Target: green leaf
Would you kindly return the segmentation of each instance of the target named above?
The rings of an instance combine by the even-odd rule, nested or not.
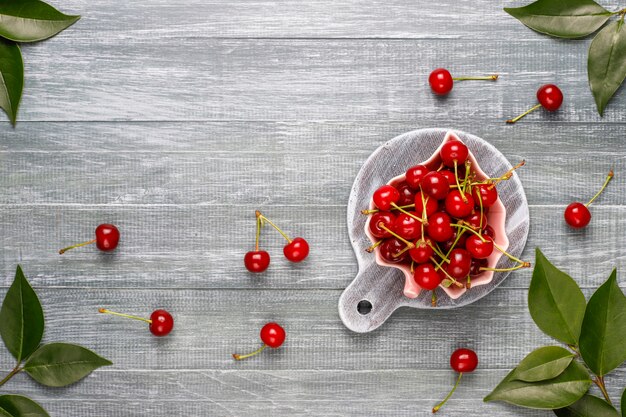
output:
[[[524,358],[517,367],[514,372],[512,378],[518,380],[529,382],[533,382],[546,380],[554,378],[561,374],[567,368],[574,358],[574,354],[563,348],[558,346],[547,346],[536,349]]]
[[[51,343],[40,347],[26,362],[23,369],[34,379],[38,382],[48,386],[59,387],[69,385],[78,381],[88,375],[94,370],[103,366],[111,365],[112,363],[86,348],[77,345],[61,343]]]
[[[518,8],[504,8],[505,11],[522,22],[526,26],[538,32],[556,37],[567,38],[577,38],[586,36],[596,31],[608,20],[612,13],[592,0],[570,0],[566,1],[544,0],[539,0],[526,6]]]
[[[535,266],[529,290],[528,301],[530,314],[539,328],[548,335],[569,345],[577,345],[586,305],[585,297],[575,281],[569,276],[558,269],[547,260],[537,247]]]
[[[19,362],[36,350],[40,343],[44,332],[44,317],[41,305],[37,296],[24,275],[20,266],[18,265],[15,278],[4,299],[0,313],[0,334],[6,346],[10,352]]]
[[[0,0],[0,36],[18,42],[32,42],[50,38],[73,24],[80,19],[80,16],[71,16],[63,14],[50,5],[38,0]]]
[[[602,116],[605,108],[607,104],[618,89],[626,77],[626,30],[623,18],[608,25],[600,31],[590,44],[588,55],[588,74],[589,84],[593,94],[599,114]]]
[[[502,401],[523,407],[541,409],[553,409],[566,407],[580,399],[588,390],[592,382],[585,368],[576,361],[572,361],[565,371],[557,377],[549,380],[534,382],[519,381],[514,379],[515,368],[503,380],[484,400],[485,402],[494,401]]]
[[[0,412],[3,417],[49,417],[48,413],[37,403],[25,397],[17,395],[2,395],[0,398]]]
[[[615,408],[602,399],[591,395],[584,395],[581,399],[567,407],[554,410],[554,413],[559,417],[619,417],[619,415]]]
[[[580,340],[580,353],[586,364],[596,375],[603,376],[620,365],[626,358],[626,306],[626,297],[618,286],[616,270],[613,271],[607,281],[597,289],[590,299],[585,313]]]
[[[0,38],[0,106],[7,114],[13,125],[15,125],[17,116],[18,109],[22,94],[24,75],[24,70],[21,52],[19,46],[13,42]]]

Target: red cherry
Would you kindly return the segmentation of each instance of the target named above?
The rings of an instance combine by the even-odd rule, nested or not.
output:
[[[415,268],[414,275],[414,279],[418,286],[426,290],[434,290],[440,285],[441,281],[441,277],[435,267],[432,263],[424,263],[419,265]]]
[[[390,210],[393,204],[397,203],[400,198],[400,194],[397,189],[390,185],[383,185],[374,192],[373,197],[373,201],[378,209],[386,211]]]
[[[410,205],[414,204],[415,192],[409,185],[407,182],[402,182],[395,186],[398,191],[400,195],[397,205],[402,206]]]
[[[409,249],[409,254],[412,260],[417,263],[421,264],[429,261],[434,254],[434,250],[431,246],[432,242],[430,238],[426,237],[415,242],[415,248]]]
[[[437,171],[447,179],[449,184],[455,184],[456,182],[456,178],[455,173],[451,171],[446,169],[444,169],[440,171]],[[460,180],[464,178],[464,173],[458,172],[459,177],[459,181]]]
[[[415,196],[414,202],[415,206],[415,211],[418,217],[422,218],[424,215],[424,210],[425,208],[427,218],[438,210],[439,205],[437,200],[427,195],[422,192],[418,192]]]
[[[568,205],[564,213],[564,217],[567,224],[573,228],[583,228],[588,225],[591,219],[591,214],[588,208],[582,203],[578,202],[575,202]]]
[[[438,95],[446,95],[452,90],[454,82],[452,77],[449,71],[443,68],[437,68],[431,72],[428,80],[431,88],[434,93]]]
[[[457,189],[450,191],[445,200],[445,206],[447,213],[454,217],[458,218],[462,218],[467,216],[471,213],[474,208],[474,201],[471,195],[467,192],[463,193]]]
[[[393,263],[401,263],[406,260],[408,255],[408,251],[401,252],[406,248],[406,244],[398,239],[394,237],[383,240],[385,241],[377,247],[381,256],[386,262]],[[402,254],[398,256],[398,254],[402,252]]]
[[[471,263],[470,272],[470,276],[475,276],[480,274],[483,272],[480,268],[487,267],[488,263],[488,259],[477,259],[473,258]]]
[[[473,372],[476,368],[478,364],[478,359],[477,355],[474,351],[469,349],[462,348],[454,351],[450,358],[450,365],[454,371],[461,373],[466,373]]]
[[[464,221],[471,226],[476,229],[482,229],[487,226],[487,217],[484,213],[482,214],[478,211],[473,211],[468,217],[464,218]]]
[[[248,271],[256,273],[264,272],[269,266],[270,262],[270,257],[269,253],[265,251],[260,250],[258,251],[250,251],[245,254],[244,259],[244,264]]]
[[[497,201],[498,195],[496,188],[493,184],[479,184],[474,186],[472,190],[472,194],[477,204],[476,205],[480,207],[480,201],[482,201],[482,207],[484,208],[491,207]]]
[[[439,244],[442,250],[446,252],[450,251],[454,245],[455,248],[465,248],[465,243],[467,239],[467,234],[463,232],[457,241],[457,234],[460,232],[454,231],[453,236],[448,240]]]
[[[174,320],[170,313],[162,309],[160,309],[153,312],[150,317],[151,323],[149,327],[152,334],[160,337],[168,335],[172,331],[174,324]]]
[[[551,111],[555,111],[559,109],[563,101],[563,95],[560,89],[556,85],[552,84],[547,84],[540,87],[537,92],[537,98],[539,102],[546,110]]]
[[[450,276],[456,279],[461,279],[466,278],[469,274],[471,266],[471,261],[472,257],[468,251],[464,249],[457,248],[452,250],[449,256],[450,263],[447,266],[446,270]]]
[[[437,212],[430,216],[428,225],[426,228],[429,237],[433,240],[437,242],[444,242],[450,239],[454,235],[454,231],[451,225],[450,217],[445,213],[441,212]]]
[[[425,175],[422,179],[420,183],[421,188],[423,192],[435,199],[440,200],[445,198],[448,194],[450,190],[450,184],[445,176],[438,172],[434,171]]]
[[[467,250],[473,258],[480,259],[485,259],[489,257],[493,251],[494,247],[493,240],[487,236],[482,237],[486,240],[481,240],[481,238],[474,234],[471,234],[467,239],[465,246]]]
[[[370,232],[374,237],[379,238],[387,238],[392,236],[390,232],[383,229],[379,226],[381,222],[387,229],[394,230],[396,217],[393,213],[386,211],[381,211],[372,215],[370,220],[369,227]]]
[[[412,240],[416,239],[421,236],[421,222],[410,216],[404,213],[400,213],[396,218],[395,224],[394,231],[403,238],[408,240]],[[417,216],[416,212],[409,212],[415,216]]]
[[[300,237],[295,237],[292,241],[285,245],[283,251],[285,256],[289,261],[294,262],[301,262],[308,256],[309,252],[309,247],[308,243],[305,239]]]
[[[101,307],[98,312],[102,313],[109,314],[125,318],[147,322],[149,325],[149,329],[152,334],[156,336],[165,336],[172,331],[174,324],[173,316],[165,310],[161,309],[156,310],[151,314],[150,319],[126,314],[118,313]]]
[[[450,140],[443,145],[440,151],[440,156],[444,164],[449,167],[460,166],[464,164],[467,159],[469,154],[469,150],[465,144],[458,140]]]
[[[418,165],[410,168],[406,171],[406,183],[415,190],[419,189],[421,179],[429,172],[429,169],[422,165]]]
[[[486,225],[488,226],[485,226],[482,232],[483,236],[488,236],[493,240],[495,241],[496,235],[495,231],[491,225]]]
[[[270,347],[275,349],[281,346],[284,342],[286,337],[286,333],[284,329],[276,323],[272,322],[263,326],[260,332],[260,337],[264,344]]]
[[[263,326],[260,332],[260,337],[263,343],[261,347],[255,351],[244,355],[234,354],[232,355],[235,360],[242,360],[256,355],[262,352],[265,348],[269,347],[275,349],[280,347],[284,343],[286,336],[285,330],[278,324],[274,322],[270,322]]]
[[[102,251],[112,251],[117,247],[120,237],[120,233],[118,228],[111,224],[100,224],[95,231],[96,238],[90,241],[85,242],[73,245],[60,250],[58,254],[62,254],[71,249],[95,243],[98,249]]]
[[[446,398],[432,409],[432,412],[435,413],[442,407],[453,394],[460,382],[463,373],[468,373],[474,371],[478,364],[478,358],[475,352],[469,349],[458,349],[453,352],[450,358],[450,365],[452,369],[459,373],[456,383]]]

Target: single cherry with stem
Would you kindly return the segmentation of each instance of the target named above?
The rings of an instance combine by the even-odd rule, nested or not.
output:
[[[259,250],[259,242],[262,223],[261,217],[257,216],[256,219],[256,227],[255,250],[247,252],[244,257],[244,264],[247,270],[254,273],[260,273],[265,271],[269,267],[270,261],[270,256],[267,251]]]
[[[450,191],[450,184],[447,178],[441,172],[432,171],[423,177],[420,182],[420,186],[423,192],[429,196],[437,200],[441,200],[445,198]]]
[[[269,347],[275,349],[279,348],[284,343],[286,336],[285,330],[278,324],[274,322],[270,322],[263,326],[260,332],[260,337],[263,344],[260,348],[253,352],[244,355],[236,354],[232,355],[235,360],[242,360],[256,355],[262,352],[265,348]]]
[[[507,120],[506,123],[511,124],[515,123],[522,118],[532,112],[542,107],[551,112],[553,112],[559,109],[563,101],[563,95],[560,89],[555,84],[547,84],[540,87],[537,92],[537,100],[540,102],[525,112],[514,118]]]
[[[394,187],[390,185],[383,185],[376,190],[373,195],[373,201],[376,207],[382,210],[387,211],[391,209],[393,205],[397,203],[400,198],[400,194],[398,190]]]
[[[59,250],[59,254],[62,254],[69,250],[80,247],[96,243],[97,248],[102,251],[112,251],[118,246],[120,235],[119,229],[115,226],[111,224],[102,224],[96,227],[95,234],[96,238],[92,240],[70,246]]]
[[[266,222],[272,226],[275,229],[287,240],[288,244],[284,246],[283,251],[284,254],[287,259],[292,262],[301,262],[309,255],[309,247],[308,243],[304,238],[298,237],[292,239],[279,228],[271,221],[257,210],[255,213],[258,219],[262,222]]]
[[[564,217],[567,224],[573,228],[577,229],[586,227],[589,223],[591,219],[591,214],[588,208],[591,203],[600,195],[614,176],[613,170],[611,169],[608,174],[602,187],[591,199],[588,203],[584,204],[579,202],[574,202],[568,205],[564,213]]]
[[[471,349],[462,348],[454,351],[450,358],[450,365],[453,370],[459,374],[455,384],[452,389],[442,402],[436,405],[432,410],[433,413],[436,413],[451,397],[457,388],[464,373],[469,373],[474,371],[478,365],[478,355]]]
[[[430,171],[428,168],[423,165],[417,165],[412,167],[411,167],[406,171],[405,178],[406,183],[413,189],[418,190],[420,186],[420,182],[423,177]]]
[[[494,81],[498,79],[498,75],[481,76],[473,77],[453,77],[447,69],[441,68],[437,68],[430,73],[428,81],[433,92],[438,95],[446,95],[453,89],[454,81],[475,80],[487,80]]]
[[[171,314],[165,310],[161,309],[156,310],[151,314],[150,319],[116,312],[107,309],[102,308],[98,309],[100,313],[109,314],[125,318],[136,320],[143,321],[149,324],[149,329],[152,334],[160,337],[168,335],[172,331],[174,324],[174,320]]]

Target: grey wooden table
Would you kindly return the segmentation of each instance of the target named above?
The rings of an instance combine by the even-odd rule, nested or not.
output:
[[[532,348],[550,342],[534,325],[527,310],[526,297],[531,271],[513,273],[498,290],[471,306],[452,311],[400,310],[379,330],[367,335],[351,333],[340,323],[337,299],[357,271],[345,224],[347,198],[355,175],[367,156],[383,142],[405,131],[425,127],[451,127],[471,132],[491,142],[512,161],[528,160],[520,174],[530,203],[531,231],[524,257],[532,259],[535,246],[577,279],[587,295],[607,277],[612,267],[625,268],[626,91],[619,92],[602,120],[597,114],[586,80],[586,51],[590,40],[558,41],[535,34],[504,13],[501,6],[523,5],[524,1],[290,0],[180,0],[115,1],[53,0],[61,10],[84,15],[79,23],[48,42],[24,46],[26,85],[17,128],[0,125],[0,228],[2,287],[6,290],[19,262],[41,296],[47,318],[46,340],[74,341],[94,349],[115,363],[67,389],[44,389],[21,374],[5,386],[6,391],[32,396],[56,416],[424,416],[452,385],[454,377],[448,366],[448,354],[459,345],[477,350],[482,365],[466,379],[443,413],[452,416],[550,416],[549,412],[524,410],[500,404],[483,404],[482,397]],[[295,267],[280,258],[281,238],[267,232],[262,242],[274,254],[272,267],[263,276],[250,276],[243,267],[242,255],[253,246],[254,209],[261,209],[291,232],[307,237],[313,247],[310,259]],[[144,315],[161,306],[174,313],[177,327],[170,337],[157,340],[140,324],[97,315],[100,306]],[[586,231],[574,232],[565,227],[561,214],[566,203],[592,196],[612,165],[617,178],[593,208],[593,223]],[[498,83],[465,82],[444,99],[434,97],[425,84],[429,71],[443,65],[458,74],[501,73]],[[59,257],[59,247],[91,236],[97,223],[114,222],[122,229],[122,245],[108,256],[88,247]],[[561,86],[567,99],[557,114],[538,112],[512,127],[502,121],[534,104],[536,87],[551,81]],[[258,329],[269,320],[281,321],[289,334],[285,347],[237,364],[229,354],[257,348]],[[624,367],[606,379],[614,400],[626,381]],[[601,1],[612,11],[625,5],[615,0]],[[13,366],[8,354],[1,354],[0,369]]]

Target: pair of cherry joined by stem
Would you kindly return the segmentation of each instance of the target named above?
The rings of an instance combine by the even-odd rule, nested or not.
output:
[[[432,412],[435,413],[449,400],[457,388],[461,380],[463,373],[469,373],[474,371],[478,365],[478,358],[476,353],[470,349],[462,348],[454,351],[450,358],[450,365],[453,370],[459,373],[454,386],[447,396],[440,403],[433,407]]]
[[[547,84],[540,87],[537,92],[537,99],[539,103],[523,113],[516,117],[506,121],[506,123],[511,124],[516,123],[516,122],[530,113],[542,107],[551,112],[553,112],[559,109],[563,101],[563,95],[561,90],[554,84]]]
[[[600,190],[592,197],[588,203],[584,204],[580,202],[573,202],[567,206],[564,212],[564,217],[567,224],[571,227],[577,229],[586,227],[589,223],[591,219],[591,214],[588,208],[605,189],[614,176],[613,170],[611,168]]]
[[[173,330],[174,322],[172,315],[168,312],[166,310],[160,309],[153,311],[149,319],[137,316],[120,313],[109,310],[100,307],[99,312],[104,314],[108,314],[130,319],[142,321],[148,323],[150,332],[154,335],[160,337],[168,335]]]
[[[453,78],[449,71],[443,68],[437,68],[430,73],[428,81],[433,92],[438,95],[447,95],[453,89],[454,81],[477,80],[484,80],[495,81],[499,78],[497,74],[485,76],[455,77]]]
[[[62,254],[69,250],[95,243],[98,249],[102,251],[113,251],[118,245],[120,237],[120,233],[117,227],[111,224],[100,224],[95,231],[95,239],[67,247],[59,250],[59,254]]]
[[[244,257],[244,265],[250,272],[259,273],[264,271],[269,267],[270,261],[270,256],[268,252],[259,249],[259,242],[261,229],[266,222],[279,232],[288,242],[283,249],[284,256],[290,261],[295,263],[303,261],[309,255],[309,247],[308,243],[304,238],[298,237],[292,239],[271,221],[268,219],[257,210],[255,213],[256,217],[256,229],[255,250],[247,252]]]
[[[235,360],[242,360],[256,355],[260,353],[268,347],[275,349],[280,347],[284,343],[286,336],[285,330],[278,324],[274,322],[270,322],[263,326],[260,332],[260,337],[263,344],[260,348],[250,353],[242,355],[238,354],[234,354],[232,355]]]

